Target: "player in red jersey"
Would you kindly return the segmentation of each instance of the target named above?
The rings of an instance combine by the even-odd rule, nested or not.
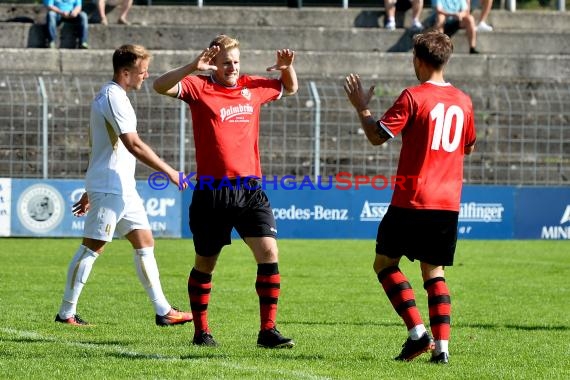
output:
[[[362,127],[372,145],[380,145],[398,134],[402,134],[402,146],[397,173],[408,180],[395,188],[390,206],[378,229],[374,269],[381,284],[394,308],[406,324],[409,336],[396,360],[411,360],[422,353],[433,349],[431,361],[435,363],[448,363],[448,348],[451,306],[449,292],[444,276],[444,268],[453,264],[457,238],[457,228],[463,177],[463,157],[473,152],[475,141],[474,114],[470,97],[444,80],[443,71],[453,51],[453,46],[449,37],[439,32],[431,32],[414,36],[413,63],[419,85],[405,89],[394,103],[377,122],[368,107],[374,91],[374,87],[364,91],[359,75],[350,74],[346,79],[344,87],[350,101],[358,113]],[[409,282],[398,266],[403,254],[411,260],[419,260],[422,276],[428,297],[430,324],[433,340],[426,329],[415,303],[415,297]]]
[[[239,41],[226,35],[219,35],[210,44],[193,62],[163,74],[154,81],[154,88],[158,93],[178,98],[188,103],[192,116],[198,180],[195,186],[190,207],[190,227],[196,253],[195,262],[188,279],[188,290],[195,328],[193,343],[197,345],[217,346],[208,326],[207,311],[210,298],[212,275],[222,247],[231,244],[231,232],[234,227],[252,251],[257,264],[256,290],[259,297],[261,326],[257,342],[259,347],[274,348],[291,347],[295,344],[291,338],[284,337],[276,328],[277,304],[280,292],[280,276],[278,266],[278,250],[276,240],[276,224],[267,196],[253,177],[261,178],[259,151],[259,125],[260,109],[263,104],[296,93],[298,88],[296,73],[293,66],[294,51],[287,49],[277,50],[275,66],[267,67],[267,71],[281,71],[281,78],[275,79],[259,76],[240,75],[240,56]],[[211,71],[211,75],[189,75],[198,71]]]

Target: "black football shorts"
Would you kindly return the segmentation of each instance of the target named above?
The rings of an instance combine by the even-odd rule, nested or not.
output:
[[[390,205],[387,212],[379,225],[376,242],[376,253],[395,258],[405,256],[412,261],[416,260],[434,265],[449,266],[453,265],[455,251],[457,242],[458,212],[453,211],[441,210],[407,209]]]
[[[197,254],[203,256],[212,256],[218,254],[224,245],[231,245],[231,232],[234,227],[242,239],[249,237],[276,237],[277,232],[275,219],[267,196],[258,181],[251,179],[244,183],[239,181],[232,181],[228,186],[228,181],[221,182],[217,181],[211,184],[200,186],[200,181],[196,185],[192,196],[192,200],[189,210],[189,223],[193,238],[194,246]]]

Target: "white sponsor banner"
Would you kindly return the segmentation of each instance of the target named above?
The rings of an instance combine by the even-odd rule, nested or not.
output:
[[[501,203],[491,203],[469,202],[460,204],[459,222],[482,222],[487,223],[491,222],[498,223],[502,222],[505,209],[504,205]]]
[[[11,230],[11,178],[0,178],[0,236],[10,236]]]

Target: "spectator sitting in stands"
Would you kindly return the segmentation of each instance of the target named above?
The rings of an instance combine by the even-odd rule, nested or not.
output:
[[[462,28],[466,29],[466,34],[470,48],[469,53],[472,54],[476,54],[480,53],[476,49],[476,30],[474,18],[470,13],[468,5],[466,0],[433,0],[432,4],[434,12],[430,19],[433,21],[433,27],[440,32],[450,35],[454,33],[457,29]]]
[[[127,15],[133,3],[133,0],[122,0],[121,9],[121,13],[118,19],[117,23],[127,25],[131,24],[127,19]],[[105,10],[106,2],[105,0],[97,0],[97,8],[100,18],[100,23],[104,25],[108,25],[108,23]]]
[[[57,28],[62,22],[71,23],[79,27],[79,35],[80,43],[79,48],[86,49],[88,48],[88,17],[86,13],[82,11],[82,0],[44,0],[44,6],[48,9],[46,19],[49,37],[48,46],[51,48],[56,48],[57,32]]]
[[[472,10],[480,7],[481,9],[479,20],[476,27],[477,32],[489,32],[493,31],[493,27],[489,25],[486,21],[489,14],[491,10],[493,4],[493,0],[470,0],[470,5],[468,0],[469,8]]]
[[[395,15],[396,13],[396,5],[398,0],[385,0],[384,5],[385,3],[385,29],[392,31],[396,29]],[[420,18],[421,12],[423,8],[423,0],[403,0],[411,3],[412,13],[412,23],[411,30],[420,32],[419,31],[423,30],[423,26],[419,18]]]

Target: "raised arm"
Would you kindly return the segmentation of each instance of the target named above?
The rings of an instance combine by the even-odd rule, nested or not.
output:
[[[174,97],[178,94],[178,83],[185,77],[196,71],[202,71],[215,70],[218,68],[211,64],[212,59],[217,55],[220,49],[217,45],[202,51],[200,55],[195,60],[188,64],[169,71],[155,79],[153,83],[153,88],[157,93]]]
[[[348,98],[358,114],[361,124],[366,136],[372,145],[381,145],[391,137],[386,131],[378,126],[375,119],[372,115],[368,105],[374,93],[374,86],[371,86],[368,91],[364,91],[360,78],[357,74],[350,74],[345,81],[344,88]]]
[[[276,64],[267,68],[267,71],[272,71],[281,70],[281,80],[283,84],[284,90],[284,96],[288,96],[293,95],[297,92],[298,88],[298,82],[296,73],[293,64],[295,53],[293,50],[287,49],[277,50]]]

